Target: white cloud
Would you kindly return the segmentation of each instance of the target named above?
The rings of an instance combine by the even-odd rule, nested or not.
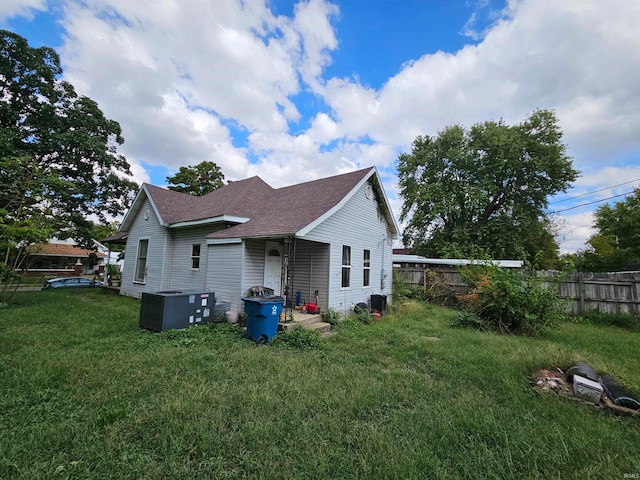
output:
[[[46,10],[46,0],[3,0],[0,4],[0,21],[17,16],[21,16],[29,19],[33,18],[34,12],[33,10]]]

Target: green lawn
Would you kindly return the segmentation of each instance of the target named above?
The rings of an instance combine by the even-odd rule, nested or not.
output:
[[[116,478],[155,479],[178,478],[498,478],[624,478],[625,474],[640,474],[640,419],[622,416],[577,401],[535,391],[530,386],[530,372],[542,367],[566,367],[576,360],[589,361],[598,371],[613,374],[633,391],[640,392],[640,335],[620,328],[568,323],[544,339],[509,337],[447,327],[456,312],[435,306],[408,305],[401,313],[374,324],[342,327],[318,349],[303,350],[274,345],[257,347],[229,325],[193,328],[187,332],[152,334],[137,328],[139,303],[134,299],[105,296],[98,290],[25,292],[15,295],[15,306],[0,308],[0,478]]]

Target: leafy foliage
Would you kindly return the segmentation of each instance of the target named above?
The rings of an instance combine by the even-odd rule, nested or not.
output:
[[[594,226],[599,231],[588,240],[588,248],[577,253],[575,260],[576,269],[580,271],[598,272],[609,271],[619,271],[629,264],[640,262],[640,189],[636,189],[633,194],[612,205],[604,205],[596,209]]]
[[[472,288],[468,294],[459,297],[466,310],[458,315],[452,326],[462,326],[495,330],[501,333],[518,334],[533,336],[544,334],[567,316],[562,301],[557,298],[556,290],[552,286],[546,286],[539,280],[519,272],[514,272],[493,266],[484,267],[484,273],[481,266],[470,269],[461,269],[463,276]]]
[[[167,177],[168,187],[171,190],[196,196],[202,196],[214,191],[223,186],[224,175],[216,163],[207,161],[204,161],[197,165],[185,167],[180,167],[179,171],[173,176]]]
[[[516,258],[531,261],[539,250],[544,250],[544,258],[556,259],[558,247],[553,237],[553,224],[545,214],[549,196],[567,189],[578,175],[562,141],[562,134],[554,113],[547,110],[537,110],[519,125],[510,126],[501,121],[473,125],[469,130],[459,125],[448,126],[435,137],[417,136],[411,152],[400,155],[398,162],[400,191],[404,201],[400,220],[409,220],[404,235],[404,244],[427,256],[478,258],[486,256],[493,258]]]
[[[71,83],[60,80],[62,70],[57,53],[49,47],[31,48],[22,36],[0,29],[0,255],[0,301],[6,301],[11,294],[15,279],[14,271],[27,267],[27,249],[30,244],[46,241],[53,236],[62,239],[73,237],[83,246],[91,249],[91,224],[87,217],[94,216],[104,223],[108,216],[116,216],[124,212],[133,198],[137,185],[128,179],[130,173],[128,160],[117,153],[117,147],[124,142],[119,124],[106,118],[94,100],[77,95]]]

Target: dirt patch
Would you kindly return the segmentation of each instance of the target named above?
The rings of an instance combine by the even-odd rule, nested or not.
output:
[[[572,386],[567,381],[563,372],[558,369],[554,370],[546,369],[541,369],[533,374],[532,379],[534,388],[544,391],[552,391],[556,393],[571,397],[573,397]]]

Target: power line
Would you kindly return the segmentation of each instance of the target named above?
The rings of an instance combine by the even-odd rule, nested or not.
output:
[[[549,205],[560,203],[571,200],[587,196],[606,190],[620,186],[635,182],[640,180],[640,178],[606,187],[601,188],[593,191],[578,195],[566,198],[549,203]]]
[[[549,213],[552,214],[556,214],[568,211],[582,207],[594,204],[603,202],[611,199],[616,198],[623,196],[629,195],[634,193],[634,191],[630,191],[622,194],[612,196],[602,199],[594,201],[581,204],[564,209],[551,212]]]

